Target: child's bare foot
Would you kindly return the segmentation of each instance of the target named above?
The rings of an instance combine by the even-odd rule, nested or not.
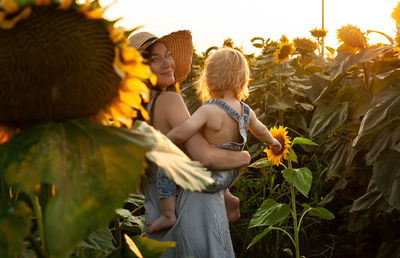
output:
[[[175,223],[177,218],[174,215],[170,216],[161,215],[160,217],[153,222],[151,223],[146,223],[147,228],[146,233],[150,233],[150,234],[164,229],[171,228]]]
[[[229,222],[231,222],[235,221],[240,218],[240,211],[239,207],[240,205],[240,201],[237,197],[232,195],[229,191],[226,191],[224,195],[225,203],[228,219]]]

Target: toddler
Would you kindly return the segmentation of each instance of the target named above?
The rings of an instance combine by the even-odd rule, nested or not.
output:
[[[271,136],[268,129],[258,120],[253,110],[248,105],[240,101],[248,97],[249,68],[246,60],[240,51],[229,48],[223,48],[216,51],[206,59],[205,66],[197,83],[197,91],[204,103],[191,117],[179,126],[174,128],[167,134],[168,138],[176,144],[184,143],[199,130],[209,143],[221,148],[238,151],[243,150],[247,137],[248,128],[251,133],[277,153],[282,147],[279,141]],[[162,213],[160,217],[148,226],[148,234],[173,226],[176,220],[175,212],[177,188],[173,181],[169,180],[162,172],[157,171],[157,185],[161,206]],[[233,220],[240,216],[239,205],[240,200],[229,192],[229,187],[238,175],[238,168],[226,171],[212,171],[212,177],[216,183],[206,188],[203,192],[214,193],[223,190],[228,219]]]

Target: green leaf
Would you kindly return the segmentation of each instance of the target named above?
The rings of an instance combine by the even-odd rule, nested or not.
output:
[[[250,222],[249,227],[250,228],[264,226],[271,226],[287,218],[290,213],[290,209],[288,205],[286,204],[280,204],[276,202],[272,199],[268,199],[264,201],[260,207],[253,216]]]
[[[150,134],[156,142],[152,150],[146,153],[146,157],[158,165],[169,178],[184,189],[192,191],[200,191],[206,188],[209,184],[213,183],[213,179],[211,177],[211,172],[207,171],[199,162],[193,161],[181,150],[167,138],[164,134],[145,123],[137,121],[134,126],[134,129],[139,132]]]
[[[309,212],[310,215],[313,216],[318,217],[325,220],[330,220],[334,219],[334,214],[328,210],[324,208],[320,207],[316,208],[311,208],[311,210]]]
[[[141,236],[135,236],[131,239],[133,240],[143,256],[143,257],[148,258],[157,258],[161,256],[167,249],[172,248],[176,246],[176,242],[158,241]]]
[[[17,257],[17,253],[23,248],[23,243],[25,238],[29,235],[31,224],[31,211],[24,202],[19,202],[15,203],[0,203],[0,257]]]
[[[24,130],[0,147],[0,172],[8,184],[13,184],[22,191],[29,193],[33,192],[36,184],[47,183],[55,185],[55,196],[48,201],[44,215],[45,237],[49,254],[56,256],[67,256],[77,244],[98,228],[107,224],[115,215],[114,210],[122,205],[130,193],[137,188],[145,163],[145,153],[155,144],[154,137],[133,131],[122,129],[107,127],[84,120],[72,120],[63,123],[47,122],[36,125]]]
[[[347,57],[341,62],[339,62],[332,67],[332,75],[333,73],[332,79],[335,79],[345,72],[352,66],[358,63],[361,63],[369,61],[375,58],[382,53],[390,49],[393,49],[393,46],[384,46],[386,47],[382,47],[374,49],[369,49],[367,48],[361,49],[359,53]]]
[[[304,167],[303,168],[293,169],[288,168],[283,170],[282,173],[285,179],[285,180],[294,185],[296,189],[300,192],[306,197],[308,197],[308,193],[311,187],[312,181],[312,174],[311,172],[308,168]]]
[[[96,258],[105,257],[112,253],[116,249],[113,243],[111,234],[107,228],[101,228],[92,233],[88,238],[81,242],[75,247],[73,252],[74,256],[83,257],[92,257]]]
[[[269,162],[267,157],[263,158],[262,158],[254,162],[247,167],[259,168],[268,167],[266,166],[271,166],[273,165]]]
[[[288,156],[289,160],[291,160],[293,162],[298,163],[297,156],[295,152],[292,148],[289,148],[288,151]]]
[[[361,123],[357,137],[353,141],[353,146],[356,146],[362,138],[371,135],[375,134],[386,127],[391,123],[398,120],[398,116],[400,108],[400,96],[397,94],[393,96],[389,95],[389,93],[393,93],[390,88],[386,91],[381,92],[380,96],[375,96],[384,99],[379,102],[370,109],[365,115]],[[398,92],[397,90],[393,92]]]
[[[283,252],[287,253],[289,256],[293,257],[293,253],[291,249],[287,248],[286,248],[282,250],[284,251]]]
[[[254,237],[249,245],[248,245],[246,249],[249,249],[251,247],[261,239],[269,232],[273,229],[269,228],[271,227],[264,229],[264,231],[259,234],[258,234]]]
[[[346,120],[348,116],[349,105],[348,101],[343,103],[340,103],[327,106],[322,106],[318,107],[316,111],[314,112],[310,126],[310,137],[313,139],[324,136],[330,131],[335,129],[342,125]]]
[[[373,174],[372,176],[375,181],[376,185],[379,190],[383,195],[390,205],[395,206],[400,211],[400,152],[392,150],[387,150],[381,154],[375,162],[373,169]]]
[[[318,146],[318,144],[306,138],[301,137],[297,137],[293,139],[292,146],[296,144],[298,144],[313,145]]]

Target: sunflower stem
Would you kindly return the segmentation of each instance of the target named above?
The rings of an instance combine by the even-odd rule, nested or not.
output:
[[[292,184],[290,184],[291,197],[292,211],[293,222],[294,230],[294,238],[295,244],[296,258],[300,258],[299,241],[299,229],[297,225],[297,216],[296,205],[295,192],[294,185]],[[292,168],[292,164],[290,160],[288,160],[288,166],[290,170]]]
[[[44,232],[43,216],[42,211],[39,200],[38,196],[35,193],[31,198],[35,214],[37,222],[40,235],[41,243],[42,250],[46,250],[45,231]]]
[[[278,79],[279,95],[279,101],[281,104],[282,100],[282,80],[281,76],[282,70],[282,66],[280,62],[279,64],[279,70]],[[279,125],[283,125],[283,109],[282,111],[281,108],[278,111],[278,116]]]

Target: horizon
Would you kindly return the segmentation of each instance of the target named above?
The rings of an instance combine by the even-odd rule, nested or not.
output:
[[[207,0],[199,1],[193,1],[173,0],[168,2],[157,0],[150,2],[134,2],[130,0],[100,0],[102,7],[114,2],[105,13],[105,17],[109,19],[121,18],[116,24],[130,30],[139,26],[143,26],[139,31],[148,31],[159,37],[181,29],[189,29],[192,33],[194,46],[197,53],[202,53],[212,46],[222,46],[224,39],[231,38],[237,47],[242,47],[244,52],[248,54],[260,51],[253,47],[250,40],[255,37],[269,38],[277,42],[283,34],[291,41],[297,37],[313,38],[309,31],[313,29],[322,27],[322,0],[292,0],[270,1],[250,0],[246,1],[234,0],[228,1],[224,0],[216,1]],[[338,45],[336,38],[336,30],[347,24],[357,26],[363,32],[369,30],[380,31],[394,38],[396,34],[396,27],[391,15],[398,1],[388,1],[360,0],[339,0],[335,1],[325,0],[325,29],[328,33],[325,39],[325,45],[336,49]],[[369,43],[388,42],[386,38],[376,33],[368,35]]]

